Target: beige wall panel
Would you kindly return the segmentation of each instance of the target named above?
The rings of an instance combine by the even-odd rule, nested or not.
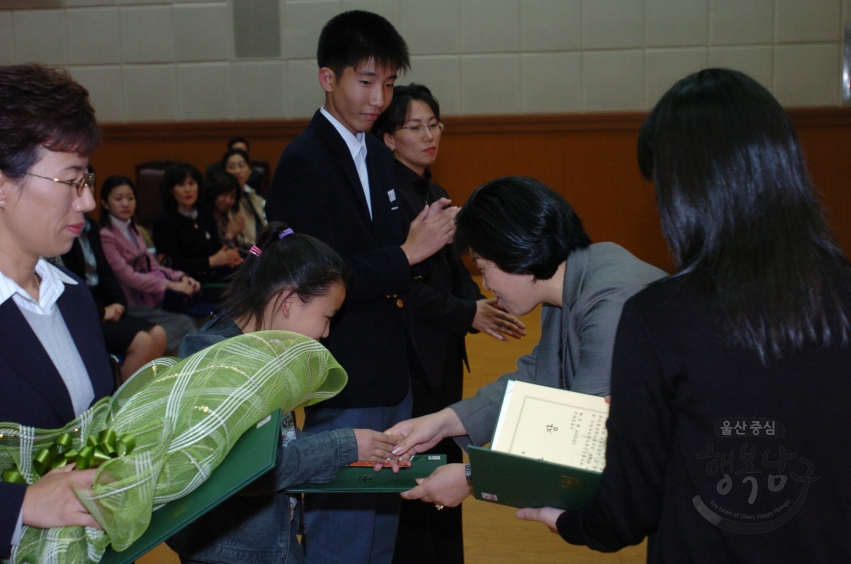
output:
[[[411,55],[454,54],[459,51],[460,34],[459,25],[459,0],[431,0],[427,2],[420,0],[402,0],[400,12],[401,25],[398,29],[407,42]]]
[[[525,54],[521,56],[522,108],[523,113],[561,113],[581,111],[581,56],[579,52],[545,53]]]
[[[521,112],[520,95],[520,55],[472,55],[461,57],[461,86],[462,114],[496,114],[517,113]]]
[[[593,0],[583,2],[582,9],[582,46],[586,49],[606,49],[643,47],[645,34],[644,29],[644,2],[621,0]]]
[[[519,23],[520,7],[520,0],[460,0],[460,53],[516,52],[519,48],[520,42],[520,27]]]
[[[111,66],[69,67],[72,76],[89,91],[91,103],[95,110],[97,120],[102,123],[117,122],[123,121],[122,70],[120,66]]]
[[[651,47],[702,46],[707,44],[709,27],[708,8],[709,0],[645,0],[646,12],[646,46]]]
[[[427,86],[439,101],[442,115],[461,114],[461,58],[457,56],[434,56],[432,57],[412,57],[412,70],[398,79],[397,84],[405,85],[415,82]]]
[[[318,68],[315,58],[310,60],[287,61],[287,113],[289,118],[304,118],[311,117],[315,112],[326,100],[318,80]]]
[[[141,7],[122,7],[119,11],[122,39],[122,56],[125,63],[142,63],[173,62],[175,57],[172,12],[172,6],[143,6]]]
[[[174,64],[163,64],[159,65],[141,65],[125,66],[123,71],[124,85],[125,113],[127,121],[169,121],[177,119],[177,87],[175,69]]]
[[[65,12],[61,10],[25,10],[13,12],[13,16],[15,40],[15,60],[19,63],[31,62],[35,61],[53,65],[67,64]]]
[[[818,44],[814,45],[789,45],[775,47],[774,58],[775,69],[773,93],[784,106],[811,106],[837,104],[840,102],[840,50],[837,44]]]
[[[772,73],[773,63],[773,48],[769,46],[752,46],[748,47],[721,47],[709,49],[709,67],[715,67],[730,68],[745,73],[758,81],[770,91],[773,87]]]
[[[10,64],[14,63],[14,36],[13,17],[11,11],[0,12],[0,64]]]
[[[232,31],[227,3],[221,3],[196,5],[191,4],[175,6],[173,10],[175,55],[178,61],[221,61],[230,59],[232,51]]]
[[[521,25],[521,49],[525,51],[567,51],[580,49],[582,45],[582,0],[522,0],[521,5],[520,21]]]
[[[68,43],[68,63],[73,65],[100,64],[113,64],[120,63],[121,58],[120,32],[117,8],[111,7],[104,8],[87,8],[67,11],[66,24]]]
[[[312,0],[304,2],[289,2],[285,3],[284,19],[286,24],[287,56],[294,59],[315,58],[319,33],[326,22],[335,15],[343,11],[343,6],[341,2],[335,0],[319,1]]]
[[[583,106],[584,111],[611,111],[627,109],[636,110],[645,108],[644,50],[633,50],[631,51],[610,51],[584,52],[582,56]]]
[[[806,42],[835,41],[839,39],[842,4],[841,0],[776,0],[776,19],[777,25],[775,38],[779,42]]]
[[[282,61],[252,61],[231,64],[230,69],[231,85],[231,116],[236,119],[260,119],[270,117],[286,117],[286,103],[287,97],[286,78],[286,63]]]
[[[210,120],[225,116],[230,117],[230,84],[229,65],[222,63],[215,64],[182,64],[177,66],[178,94],[178,120]]]
[[[743,45],[748,44],[771,43],[774,29],[774,0],[710,0],[710,45]]]

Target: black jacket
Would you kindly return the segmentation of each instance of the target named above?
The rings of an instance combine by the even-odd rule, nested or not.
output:
[[[447,374],[445,367],[466,362],[465,335],[469,332],[476,332],[471,326],[476,314],[476,300],[485,298],[465,267],[455,246],[449,244],[424,262],[422,270],[416,273],[411,292],[411,301],[414,309],[416,342],[421,355],[425,372],[424,384],[431,386],[440,386]],[[429,181],[431,176],[427,170],[425,179],[400,162],[396,161],[397,182],[403,231],[406,236],[411,223],[425,206],[449,195],[442,187]]]
[[[400,246],[405,240],[402,232],[393,158],[386,146],[370,135],[366,136],[368,169],[373,217],[371,221],[360,179],[348,146],[331,123],[318,110],[305,131],[287,146],[280,159],[269,192],[266,207],[267,218],[271,221],[284,221],[297,232],[313,236],[327,243],[342,256],[347,265],[349,277],[346,300],[342,309],[332,322],[330,334],[324,343],[348,373],[349,383],[339,395],[322,403],[324,407],[334,408],[390,406],[398,404],[409,391],[411,369],[422,371],[413,339],[413,312],[408,302],[412,276],[406,256]]]

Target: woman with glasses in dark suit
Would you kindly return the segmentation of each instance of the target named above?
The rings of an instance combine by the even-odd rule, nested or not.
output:
[[[467,362],[465,339],[466,333],[482,331],[497,339],[506,341],[504,334],[519,338],[526,334],[523,324],[513,316],[496,307],[496,300],[487,300],[470,275],[453,245],[449,244],[412,270],[414,277],[410,297],[415,315],[415,335],[425,371],[424,377],[412,380],[413,417],[417,417],[439,411],[462,398],[464,366]],[[413,84],[395,87],[392,102],[375,122],[372,132],[390,148],[396,160],[396,181],[403,232],[407,233],[412,222],[424,207],[450,195],[432,180],[430,169],[437,157],[443,128],[438,101],[426,86]],[[394,562],[464,563],[461,507],[448,507],[438,512],[435,505],[403,499]],[[445,439],[428,452],[448,454],[448,462],[462,462],[461,449],[450,439]]]
[[[93,175],[87,174],[88,158],[102,139],[85,89],[73,81],[67,73],[32,64],[0,67],[0,242],[0,372],[0,420],[40,428],[60,428],[112,391],[113,378],[95,305],[87,286],[78,278],[40,258],[57,256],[67,252],[84,227],[84,214],[94,208]],[[0,482],[0,559],[9,557],[20,536],[22,524],[42,528],[76,526],[100,527],[81,504],[71,488],[86,489],[91,487],[95,470],[77,471],[71,465],[51,471],[30,484]]]

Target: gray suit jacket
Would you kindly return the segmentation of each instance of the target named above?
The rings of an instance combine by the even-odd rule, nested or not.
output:
[[[541,316],[542,333],[540,340],[531,353],[520,358],[517,363],[517,371],[504,375],[494,382],[479,389],[476,396],[450,406],[458,415],[469,435],[454,439],[463,449],[472,444],[480,446],[490,442],[508,379],[521,381],[604,397],[609,393],[612,355],[616,332],[624,302],[648,284],[667,275],[664,271],[643,262],[615,243],[599,243],[571,252],[566,264],[563,292],[563,308],[544,304]]]

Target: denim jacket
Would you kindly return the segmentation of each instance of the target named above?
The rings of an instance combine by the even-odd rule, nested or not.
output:
[[[282,419],[282,440],[279,444],[275,468],[168,540],[167,544],[184,559],[196,561],[227,564],[254,563],[304,563],[304,558],[296,537],[300,524],[300,507],[296,507],[295,518],[291,518],[290,496],[282,491],[285,487],[305,482],[324,483],[332,481],[340,468],[357,460],[357,443],[352,429],[348,428],[314,434],[305,433],[294,427],[292,413]],[[200,333],[185,338],[179,352],[183,358],[225,339],[242,334],[238,326],[228,317],[218,316],[202,327]],[[288,428],[295,431],[295,438],[287,441]]]

